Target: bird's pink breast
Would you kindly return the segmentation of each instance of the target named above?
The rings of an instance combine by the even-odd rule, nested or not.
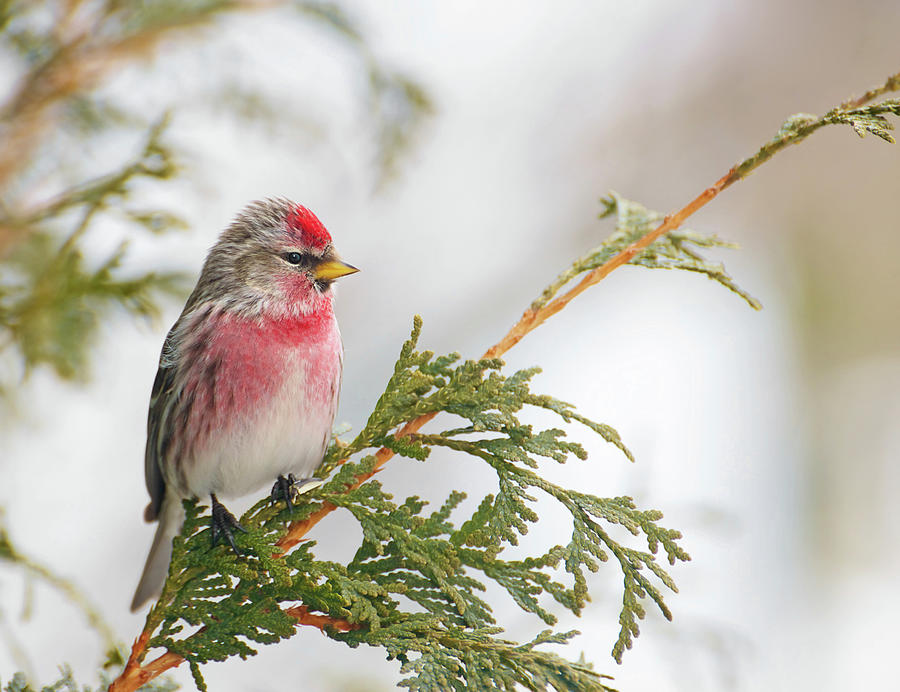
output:
[[[225,395],[229,403],[225,408],[234,414],[256,405],[272,391],[280,388],[290,368],[304,367],[308,375],[308,388],[304,395],[323,402],[327,393],[323,387],[331,378],[333,362],[338,356],[331,335],[333,320],[330,315],[318,313],[309,316],[271,320],[260,324],[254,321],[235,318],[223,318],[210,344],[208,357],[221,363],[217,379],[217,395]]]
[[[185,459],[194,469],[184,468],[183,482],[196,494],[200,489],[193,475],[210,476],[212,485],[236,485],[236,481],[216,480],[216,471],[202,472],[201,466],[219,463],[208,456],[227,457],[239,446],[242,455],[279,457],[257,459],[256,464],[279,466],[310,454],[320,454],[330,432],[340,383],[341,353],[340,337],[332,311],[323,309],[308,315],[253,320],[220,312],[195,332],[184,354],[188,373],[182,397],[192,400],[183,426]],[[316,446],[316,450],[297,449],[298,446]],[[220,471],[227,474],[227,464]]]

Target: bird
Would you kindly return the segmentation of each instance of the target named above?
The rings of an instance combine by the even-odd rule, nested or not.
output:
[[[341,386],[343,359],[342,340],[333,308],[335,280],[359,270],[339,258],[330,233],[312,211],[283,197],[252,202],[239,212],[208,253],[197,283],[164,342],[150,398],[145,455],[145,482],[151,499],[144,513],[145,521],[159,523],[130,609],[134,611],[161,592],[171,558],[172,540],[180,531],[184,518],[182,499],[210,497],[213,544],[223,537],[236,550],[232,530],[244,530],[218,497],[237,497],[256,491],[274,480],[271,498],[291,503],[299,484],[310,477],[321,461],[330,439]]]

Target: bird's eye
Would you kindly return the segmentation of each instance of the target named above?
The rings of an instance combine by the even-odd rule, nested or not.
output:
[[[302,260],[302,255],[297,252],[290,252],[285,254],[284,258],[291,264],[298,265]]]

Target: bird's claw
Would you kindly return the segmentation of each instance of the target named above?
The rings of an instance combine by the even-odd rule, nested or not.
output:
[[[211,495],[212,502],[211,511],[211,538],[212,546],[217,545],[222,537],[225,539],[236,554],[241,555],[240,551],[235,544],[233,532],[235,529],[246,534],[247,531],[227,508],[218,501],[215,495]]]
[[[296,478],[292,473],[287,476],[279,475],[272,488],[270,496],[273,503],[277,503],[279,500],[284,499],[288,508],[293,510],[293,502],[299,494],[296,489]]]
[[[324,481],[320,479],[314,478],[302,479],[298,480],[293,474],[288,474],[287,477],[280,475],[274,484],[270,495],[273,503],[278,501],[284,499],[289,509],[293,509],[294,503],[299,496],[316,488],[322,485]]]

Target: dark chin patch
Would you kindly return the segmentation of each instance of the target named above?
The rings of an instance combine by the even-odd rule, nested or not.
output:
[[[323,293],[327,292],[330,288],[334,280],[321,279],[317,279],[312,282],[314,286],[318,293]]]

